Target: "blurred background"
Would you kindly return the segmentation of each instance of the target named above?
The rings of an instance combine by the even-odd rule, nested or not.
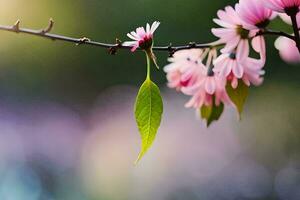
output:
[[[153,72],[153,79],[161,86],[165,104],[165,109],[162,124],[153,147],[137,166],[132,165],[139,151],[140,141],[132,111],[136,93],[145,76],[145,61],[143,53],[137,52],[133,54],[127,51],[120,51],[114,56],[107,55],[107,50],[93,47],[82,46],[25,35],[4,32],[0,33],[0,200],[174,200],[300,200],[300,81],[300,65],[286,65],[279,57],[273,45],[274,38],[268,38],[268,60],[264,85],[258,88],[252,88],[242,121],[238,123],[235,111],[228,107],[221,120],[206,130],[204,123],[196,119],[194,111],[183,107],[188,98],[169,89],[167,89],[164,71]],[[229,4],[233,5],[237,1],[156,0],[0,0],[0,24],[10,25],[20,18],[22,27],[39,29],[46,26],[51,16],[56,23],[53,32],[69,36],[80,37],[85,36],[97,41],[114,42],[116,37],[126,41],[126,33],[139,25],[158,20],[162,23],[156,34],[156,44],[185,44],[191,41],[206,42],[215,40],[209,30],[215,26],[212,22],[217,10]],[[160,67],[166,64],[167,53],[158,53]],[[272,26],[286,29],[280,21],[276,21]]]

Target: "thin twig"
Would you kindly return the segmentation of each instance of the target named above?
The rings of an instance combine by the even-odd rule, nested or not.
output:
[[[265,29],[267,30],[262,30],[257,33],[256,36],[263,35],[268,35],[281,36],[286,37],[292,40],[295,40],[295,37],[294,36],[284,32],[280,31],[275,31],[269,30]]]
[[[292,22],[292,24],[294,32],[296,45],[298,49],[298,50],[300,54],[300,37],[298,24],[297,19],[297,13],[290,15]]]
[[[45,34],[51,32],[52,29],[54,25],[54,22],[52,18],[50,18],[48,26],[44,29],[43,28],[40,32],[41,34]]]
[[[20,28],[20,23],[19,19],[13,26],[0,25],[0,30],[18,33],[22,33],[36,36],[46,38],[53,40],[58,40],[77,44],[78,45],[88,45],[100,47],[108,49],[111,54],[115,54],[118,49],[131,49],[131,47],[122,45],[121,41],[117,39],[115,44],[104,43],[100,42],[94,41],[86,37],[78,38],[69,37],[61,35],[55,34],[50,33],[54,26],[54,22],[51,18],[48,25],[45,29],[39,30],[30,29],[24,28]],[[171,56],[175,52],[179,50],[197,48],[201,49],[206,48],[210,48],[215,47],[221,45],[214,43],[198,44],[194,42],[190,42],[189,44],[180,46],[174,46],[170,43],[169,45],[165,46],[154,46],[153,49],[155,51],[167,51]],[[266,30],[258,32],[257,36],[260,35],[274,35],[287,37],[295,41],[295,37],[286,33]],[[142,49],[137,49],[140,50]]]
[[[15,25],[11,26],[8,26],[0,25],[0,30],[18,33],[22,33],[50,39],[54,40],[58,40],[82,45],[88,45],[101,47],[106,48],[110,50],[110,52],[112,48],[114,52],[118,49],[129,49],[133,48],[129,46],[125,46],[120,43],[120,40],[117,40],[115,44],[104,43],[95,41],[93,41],[85,37],[79,38],[68,37],[66,36],[55,34],[49,33],[52,29],[54,24],[53,20],[49,20],[49,24],[45,29],[39,30],[30,29],[24,28],[20,28],[20,21],[18,20]],[[197,44],[192,42],[187,45],[179,46],[174,46],[170,45],[166,46],[157,46],[153,47],[153,50],[158,51],[167,51],[170,53],[180,50],[186,49],[197,48],[210,48],[212,44]]]

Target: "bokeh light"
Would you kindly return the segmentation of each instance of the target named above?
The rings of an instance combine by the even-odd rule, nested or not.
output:
[[[145,75],[145,62],[140,52],[133,54],[122,50],[115,56],[111,56],[103,49],[81,46],[22,35],[0,32],[0,180],[0,200],[154,200],[235,200],[300,200],[300,146],[299,79],[300,69],[298,65],[288,65],[281,61],[273,45],[274,38],[268,38],[268,58],[264,85],[251,91],[242,120],[238,122],[234,109],[227,108],[223,117],[209,128],[197,118],[197,114],[183,106],[188,99],[166,87],[165,75],[162,70],[153,72],[153,79],[161,86],[165,104],[163,119],[156,141],[151,149],[137,166],[133,165],[139,151],[140,141],[133,114],[134,98]],[[232,0],[206,1],[191,0],[187,2],[180,0],[167,0],[163,2],[158,0],[138,0],[115,1],[93,0],[25,0],[0,0],[0,24],[9,25],[20,19],[22,26],[39,29],[45,27],[50,16],[56,21],[53,32],[76,37],[84,36],[104,42],[114,42],[116,37],[125,40],[127,32],[136,26],[157,20],[161,20],[162,26],[157,30],[156,44],[167,45],[171,42],[175,44],[184,44],[190,41],[207,42],[214,39],[210,32],[217,9],[236,2]],[[157,54],[160,67],[166,64],[167,53]],[[272,26],[280,27],[281,23],[276,21]]]

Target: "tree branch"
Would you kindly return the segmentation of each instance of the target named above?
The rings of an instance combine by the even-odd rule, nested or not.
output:
[[[292,24],[295,36],[295,39],[294,39],[296,43],[296,45],[298,49],[298,50],[300,54],[300,38],[299,29],[297,21],[297,17],[296,17],[298,12],[297,11],[294,15],[294,13],[290,15],[292,22]]]
[[[280,31],[264,30],[259,31],[256,35],[256,36],[263,35],[268,35],[281,36],[286,37],[292,40],[295,40],[295,37],[294,36],[284,32]]]
[[[86,37],[78,38],[69,37],[61,35],[55,34],[50,33],[54,25],[54,22],[51,18],[48,25],[45,29],[40,30],[36,30],[24,28],[20,28],[20,23],[19,19],[13,26],[8,26],[0,25],[0,30],[18,33],[22,33],[36,36],[46,38],[53,40],[58,40],[67,42],[74,43],[77,45],[88,45],[100,47],[108,49],[111,54],[115,54],[118,49],[131,49],[132,47],[127,46],[123,46],[121,41],[117,39],[115,44],[104,43],[90,40],[90,39]],[[179,46],[172,46],[172,44],[171,44],[167,46],[154,46],[153,49],[155,51],[166,51],[170,53],[171,54],[179,50],[195,48],[208,48],[212,47],[212,44],[197,44],[193,42],[191,42],[187,45]],[[137,49],[140,50],[142,49]]]
[[[17,33],[22,33],[36,36],[46,38],[53,40],[58,40],[73,43],[77,45],[87,45],[100,47],[108,49],[110,54],[116,54],[118,49],[126,49],[130,51],[131,47],[122,45],[122,42],[117,38],[115,44],[104,43],[90,40],[90,39],[86,37],[78,38],[69,37],[61,35],[55,34],[50,33],[54,26],[54,22],[51,18],[47,27],[40,30],[36,30],[24,28],[20,28],[20,23],[19,19],[13,26],[8,26],[0,25],[0,30],[12,32]],[[196,48],[210,48],[217,47],[221,45],[219,42],[216,42],[204,44],[198,44],[194,42],[190,42],[189,44],[180,46],[174,46],[171,44],[167,46],[154,46],[153,49],[155,51],[167,51],[171,56],[175,52],[180,50]],[[262,30],[256,34],[256,36],[263,35],[272,35],[283,36],[291,39],[296,41],[295,37],[284,32],[267,30]],[[143,50],[139,48],[138,50]]]

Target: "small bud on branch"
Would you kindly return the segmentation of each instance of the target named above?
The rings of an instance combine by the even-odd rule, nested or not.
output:
[[[15,24],[12,26],[12,30],[18,33],[19,31],[20,26],[19,28],[20,25],[20,20],[17,20]]]
[[[51,32],[52,29],[54,25],[54,22],[52,18],[50,18],[48,26],[44,29],[42,29],[40,33],[43,34]]]

